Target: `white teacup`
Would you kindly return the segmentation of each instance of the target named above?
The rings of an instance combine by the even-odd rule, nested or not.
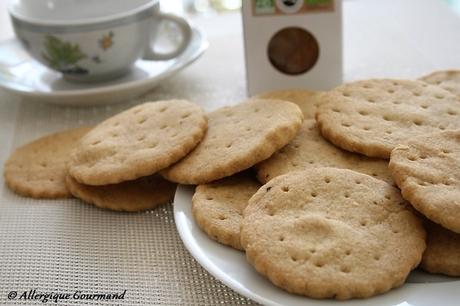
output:
[[[32,57],[53,70],[61,72],[66,79],[82,81],[92,81],[105,80],[119,76],[127,72],[136,60],[140,58],[151,60],[165,60],[177,57],[190,44],[191,34],[191,27],[185,19],[174,15],[159,12],[159,0],[13,0],[8,8],[16,34]],[[153,49],[157,40],[159,26],[163,20],[171,21],[177,25],[182,35],[181,42],[176,49],[166,53],[158,53]]]

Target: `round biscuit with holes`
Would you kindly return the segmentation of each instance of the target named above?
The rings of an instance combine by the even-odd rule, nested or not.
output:
[[[321,102],[321,92],[317,92],[300,89],[287,89],[285,90],[276,90],[262,93],[255,96],[252,98],[264,99],[268,99],[281,100],[288,101],[294,103],[299,106],[303,114],[305,119],[314,118],[318,106]]]
[[[103,209],[118,211],[134,212],[154,209],[163,204],[171,203],[174,197],[176,188],[176,184],[167,181],[158,175],[142,177],[135,180],[122,182],[121,183],[101,186],[95,186],[80,184],[69,175],[66,178],[66,184],[72,195],[88,203]]]
[[[427,231],[427,247],[424,253],[420,267],[424,270],[430,273],[443,274],[455,277],[460,277],[460,234],[455,233],[444,228],[432,222],[427,222],[425,227]]]
[[[321,96],[324,102],[319,106],[316,117],[322,135],[336,145],[346,150],[363,154],[368,156],[389,159],[391,151],[397,144],[403,144],[413,137],[438,131],[460,128],[460,101],[458,97],[439,87],[420,81],[381,79],[374,79],[345,84]]]
[[[252,99],[244,103],[229,107],[224,107],[208,114],[208,130],[202,142],[189,154],[179,162],[160,172],[166,179],[183,184],[205,184],[234,174],[242,171],[269,157],[292,140],[300,128],[303,118],[302,112],[296,104],[287,101],[277,100]]]
[[[199,106],[185,100],[170,100],[168,101],[149,102],[134,107],[116,115],[99,124],[89,133],[82,138],[73,155],[69,170],[70,175],[80,183],[88,185],[103,185],[114,184],[153,174],[173,164],[190,152],[201,140],[206,133],[207,121],[205,114]]]
[[[425,82],[436,85],[460,97],[460,70],[447,70],[445,71],[437,71],[430,74],[419,79]]]
[[[246,174],[238,174],[211,183],[197,186],[192,199],[192,210],[194,218],[201,229],[212,239],[242,251],[240,240],[240,226],[243,211],[247,205],[249,200],[255,193],[259,189],[260,185],[255,179]]]
[[[419,136],[410,140],[404,145],[399,145],[392,151],[389,166],[391,172],[405,199],[409,201],[413,207],[432,221],[452,231],[460,233],[460,130],[456,130]]]
[[[70,154],[81,137],[88,132],[91,128],[83,127],[64,131],[45,136],[16,149],[5,163],[4,174],[6,184],[11,190],[23,196],[35,198],[65,198],[72,196],[66,187],[65,180],[67,173],[67,166]]]
[[[275,177],[289,172],[321,167],[332,167],[353,170],[370,175],[383,180],[392,185],[394,184],[393,180],[388,168],[388,161],[386,160],[368,157],[343,150],[333,145],[322,137],[315,121],[310,119],[303,122],[301,129],[294,139],[290,143],[274,154],[268,159],[256,165],[257,175],[260,182],[266,183],[271,179]]]
[[[403,284],[408,275],[420,262],[425,246],[425,231],[421,222],[408,203],[403,200],[398,189],[370,176],[349,170],[333,168],[318,168],[306,171],[292,172],[275,178],[261,187],[250,200],[244,212],[241,230],[241,243],[246,252],[247,259],[257,271],[265,276],[274,284],[290,292],[316,298],[333,298],[340,299],[363,298],[379,294]]]

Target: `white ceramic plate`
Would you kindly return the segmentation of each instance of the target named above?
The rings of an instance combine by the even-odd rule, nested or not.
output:
[[[203,32],[198,29],[194,28],[190,45],[181,55],[174,59],[163,61],[156,61],[138,60],[135,64],[130,73],[120,78],[105,82],[89,84],[68,82],[62,79],[60,74],[49,69],[30,58],[16,39],[0,42],[0,87],[24,97],[28,101],[81,106],[107,104],[121,102],[140,96],[166,78],[171,76],[197,59],[209,46]]]
[[[210,273],[226,285],[241,294],[255,301],[265,305],[304,305],[318,306],[322,305],[359,306],[406,305],[428,306],[437,305],[460,305],[460,281],[453,278],[431,275],[418,271],[412,272],[406,284],[402,287],[372,298],[361,300],[342,301],[326,300],[317,300],[290,294],[274,286],[266,279],[260,275],[247,263],[244,253],[222,245],[210,239],[202,232],[193,219],[191,209],[191,200],[194,188],[180,185],[177,190],[174,202],[174,215],[177,229],[184,244],[194,258]]]

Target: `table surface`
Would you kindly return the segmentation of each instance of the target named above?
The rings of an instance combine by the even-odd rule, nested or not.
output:
[[[164,206],[152,212],[132,214],[103,211],[74,199],[64,200],[35,200],[19,197],[8,190],[0,176],[0,304],[21,304],[25,301],[8,301],[7,294],[11,291],[24,292],[34,288],[39,292],[72,292],[79,290],[86,293],[119,292],[127,290],[123,305],[163,304],[172,305],[233,305],[254,303],[224,286],[200,267],[184,248],[176,231],[171,206]],[[192,18],[194,23],[206,31],[211,45],[206,54],[197,62],[179,74],[171,78],[141,98],[118,105],[87,108],[76,108],[32,103],[0,90],[0,171],[3,172],[3,163],[15,147],[50,132],[86,124],[94,124],[111,115],[144,101],[173,98],[186,98],[199,104],[208,110],[243,100],[246,96],[241,17],[237,12],[219,15],[212,14]],[[349,0],[344,2],[344,81],[376,77],[414,78],[438,69],[460,68],[460,42],[459,38],[460,18],[441,0]],[[4,7],[6,1],[0,0],[0,40],[13,36]],[[89,302],[92,306],[98,302]]]

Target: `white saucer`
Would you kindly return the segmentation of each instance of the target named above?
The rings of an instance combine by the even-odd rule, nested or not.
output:
[[[223,283],[244,296],[264,305],[284,305],[321,306],[325,305],[334,306],[381,306],[385,305],[426,306],[437,305],[450,306],[459,305],[460,279],[436,275],[432,275],[416,270],[411,273],[406,283],[401,287],[390,291],[384,294],[367,299],[346,301],[324,300],[317,300],[289,293],[275,286],[265,278],[258,274],[255,270],[246,260],[244,253],[218,243],[210,239],[198,226],[193,219],[191,198],[195,187],[179,185],[177,189],[174,201],[174,216],[177,229],[184,244],[193,257],[210,273]]]
[[[209,45],[202,30],[194,28],[190,45],[180,56],[174,59],[165,61],[156,61],[138,60],[135,64],[130,73],[120,78],[105,82],[89,84],[67,82],[61,78],[60,74],[49,69],[29,57],[18,41],[13,39],[0,43],[0,87],[24,97],[25,101],[44,102],[58,104],[84,106],[91,105],[98,105],[122,102],[140,96],[166,78],[171,76],[190,64],[202,55]]]

